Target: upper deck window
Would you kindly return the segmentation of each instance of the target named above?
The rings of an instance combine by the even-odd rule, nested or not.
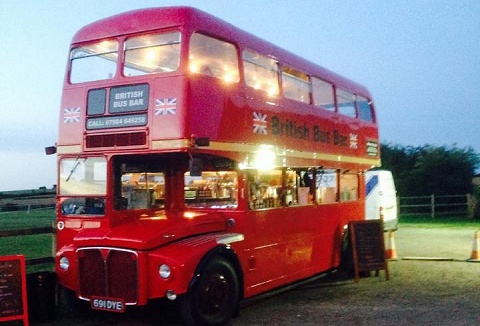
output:
[[[190,41],[189,64],[190,71],[193,73],[206,75],[221,79],[227,82],[238,82],[239,78],[238,57],[236,48],[233,44],[218,40],[195,32],[191,37]]]
[[[338,111],[340,114],[354,118],[358,115],[356,113],[355,102],[355,98],[354,94],[348,92],[340,89],[337,89],[337,97]]]
[[[71,83],[78,83],[109,79],[113,78],[115,74],[118,57],[118,43],[113,40],[105,40],[103,41],[83,46],[72,49],[70,56],[71,63],[70,80]]]
[[[310,103],[310,85],[308,76],[304,73],[295,69],[288,67],[282,67],[282,85],[285,97],[291,99],[301,102],[306,103]]]
[[[167,72],[171,72],[177,70],[179,66],[180,56],[180,50],[181,36],[180,32],[169,32],[171,33],[144,35],[127,39],[125,45],[125,62],[123,72],[125,76],[138,76],[152,73]]]
[[[312,86],[313,100],[315,105],[329,111],[335,111],[335,104],[333,86],[332,84],[317,78],[313,77],[311,78]]]
[[[247,85],[256,89],[264,91],[271,96],[279,95],[278,72],[278,65],[276,60],[260,54],[247,48],[242,54],[244,68],[245,80]]]
[[[358,115],[360,119],[369,122],[374,122],[373,109],[372,111],[371,103],[369,100],[364,97],[357,95],[356,100],[357,107],[358,111]]]

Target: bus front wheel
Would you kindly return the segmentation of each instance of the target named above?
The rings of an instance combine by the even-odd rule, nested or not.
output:
[[[217,256],[208,262],[199,276],[187,293],[180,298],[180,310],[182,318],[187,325],[225,325],[234,315],[237,311],[239,302],[239,282],[235,271],[231,264],[225,259]]]

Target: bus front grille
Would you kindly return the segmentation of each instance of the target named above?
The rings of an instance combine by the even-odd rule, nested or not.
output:
[[[124,300],[126,304],[135,304],[138,300],[138,257],[136,253],[132,251],[107,248],[83,248],[78,250],[79,275],[80,287],[80,298],[89,300],[93,297],[115,298]]]

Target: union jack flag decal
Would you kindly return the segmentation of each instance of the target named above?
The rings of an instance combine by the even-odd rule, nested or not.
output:
[[[66,108],[64,109],[63,122],[66,123],[76,123],[80,122],[80,114],[81,108],[79,107],[76,107],[72,108]]]
[[[253,112],[253,133],[266,135],[267,133],[267,115],[262,113],[257,112]]]
[[[176,113],[177,98],[163,98],[161,99],[156,99],[155,102],[155,115],[175,115]]]

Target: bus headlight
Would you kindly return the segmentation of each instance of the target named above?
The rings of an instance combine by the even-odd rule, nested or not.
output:
[[[171,273],[171,267],[166,264],[161,264],[159,268],[159,274],[161,278],[166,279],[170,277]]]
[[[62,271],[67,271],[69,269],[70,263],[68,258],[66,257],[62,257],[59,262],[59,266]]]

